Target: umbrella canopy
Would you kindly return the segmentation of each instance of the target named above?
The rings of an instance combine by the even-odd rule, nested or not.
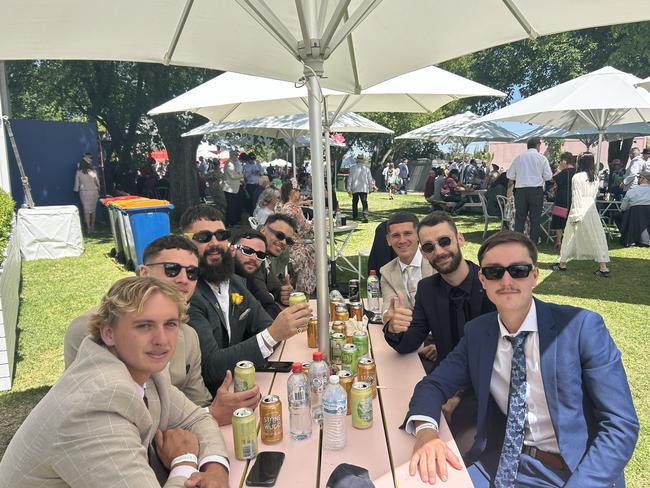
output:
[[[640,87],[641,87],[649,91],[650,91],[650,77],[648,77],[636,85]]]
[[[310,139],[306,134],[295,139],[295,147],[297,148],[310,147]],[[336,147],[343,148],[347,147],[346,143],[342,141],[333,139],[331,136],[328,140],[330,147]],[[292,143],[291,140],[287,140],[288,145]]]
[[[515,142],[524,142],[533,137],[537,137],[541,139],[577,139],[583,142],[588,148],[597,142],[599,133],[597,129],[582,129],[571,131],[550,127],[537,127],[530,131],[520,136]],[[603,140],[608,141],[619,140],[639,136],[650,135],[650,123],[633,123],[609,126],[603,133]]]
[[[459,143],[466,147],[471,143],[477,141],[503,141],[507,142],[515,140],[518,136],[510,131],[493,122],[489,122],[479,121],[479,116],[469,111],[449,117],[421,127],[397,137],[396,139],[416,139],[442,143]]]

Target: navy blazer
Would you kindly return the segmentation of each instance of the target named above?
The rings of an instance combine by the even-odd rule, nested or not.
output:
[[[249,360],[259,366],[266,363],[259,348],[256,335],[271,324],[272,320],[260,303],[249,291],[241,277],[234,275],[230,278],[229,293],[238,293],[244,297],[243,302],[236,306],[231,302],[229,308],[230,337],[226,329],[224,313],[220,308],[215,295],[210,287],[202,278],[198,281],[196,290],[190,301],[189,312],[189,325],[195,329],[199,337],[203,378],[207,388],[213,395],[222,382],[227,370],[232,370],[238,360]]]
[[[623,469],[631,457],[638,437],[639,425],[619,351],[612,339],[600,315],[581,308],[550,304],[536,300],[542,378],[548,407],[561,455],[572,474],[565,487],[583,488],[611,487],[615,482],[624,487]],[[473,385],[478,403],[477,433],[474,444],[467,457],[475,459],[487,453],[486,446],[493,446],[491,408],[497,408],[490,394],[490,382],[500,332],[496,312],[476,318],[466,324],[464,336],[449,356],[431,373],[417,384],[409,406],[408,418],[413,415],[425,415],[439,421],[442,404],[458,390]]]

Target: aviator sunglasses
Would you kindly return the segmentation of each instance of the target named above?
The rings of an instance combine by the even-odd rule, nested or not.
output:
[[[152,266],[159,265],[163,266],[164,272],[167,277],[172,278],[176,277],[180,273],[181,269],[185,269],[188,280],[192,281],[196,281],[199,276],[199,267],[193,265],[183,266],[181,264],[173,262],[160,262],[158,263],[150,263],[145,266]]]
[[[258,260],[262,261],[266,259],[267,253],[263,251],[258,251],[248,246],[240,244],[235,244],[234,248],[240,251],[247,256],[251,256],[255,255]]]
[[[223,229],[219,229],[213,232],[206,230],[201,231],[194,233],[185,233],[184,235],[197,242],[203,244],[207,243],[211,240],[213,235],[217,241],[224,241],[230,238],[231,234],[229,230]]]
[[[490,266],[482,267],[481,271],[487,280],[498,280],[502,278],[507,270],[512,279],[520,279],[527,278],[534,267],[532,264],[514,264],[509,266]]]
[[[278,231],[270,227],[266,227],[279,241],[285,240],[288,246],[292,246],[295,244],[295,240],[291,237],[287,236],[286,234],[281,231]]]
[[[452,241],[450,237],[445,236],[438,239],[437,244],[440,248],[445,248],[449,247]],[[430,242],[426,242],[420,246],[423,252],[428,254],[433,252],[435,248],[436,244]]]

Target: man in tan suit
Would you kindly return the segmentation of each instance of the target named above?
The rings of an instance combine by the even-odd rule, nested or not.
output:
[[[424,259],[420,250],[417,229],[419,221],[416,215],[410,212],[395,212],[389,218],[386,225],[387,233],[387,242],[398,256],[380,268],[381,288],[384,307],[383,318],[384,324],[402,323],[410,320],[415,303],[415,298],[418,282],[422,279],[432,275],[434,271],[428,260]],[[425,359],[432,361],[436,359],[436,346],[429,340],[425,340],[424,346],[419,350],[419,354]]]
[[[38,487],[156,487],[161,486],[148,462],[148,450],[155,438],[155,450],[162,463],[170,472],[163,486],[179,488],[188,485],[228,487],[228,464],[226,448],[217,424],[211,416],[171,385],[167,366],[175,350],[180,323],[185,319],[186,301],[174,286],[153,278],[128,277],[113,285],[90,320],[91,335],[82,342],[77,358],[29,415],[11,441],[0,464],[0,478],[3,486]]]
[[[259,388],[255,385],[251,390],[236,393],[229,391],[232,380],[232,373],[228,372],[213,400],[204,383],[201,373],[201,356],[198,335],[188,324],[180,324],[176,349],[170,361],[169,368],[172,383],[197,405],[206,407],[220,425],[230,424],[233,412],[238,408],[245,407],[256,408],[260,398]],[[158,238],[149,244],[143,252],[143,264],[140,268],[140,276],[151,276],[175,285],[188,302],[195,290],[198,277],[198,250],[190,240],[182,236],[170,235]],[[71,365],[77,356],[79,348],[83,340],[88,334],[88,323],[95,310],[91,310],[72,321],[64,336],[64,360],[66,369]]]

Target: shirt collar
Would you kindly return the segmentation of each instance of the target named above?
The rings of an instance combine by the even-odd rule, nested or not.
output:
[[[227,292],[229,289],[229,281],[228,279],[218,284],[215,284],[205,281],[215,294],[220,295]]]
[[[136,391],[138,394],[140,398],[144,398],[146,391],[146,382],[144,385],[140,385],[140,384],[134,382]]]
[[[416,253],[410,263],[406,264],[404,264],[398,257],[398,260],[402,274],[408,265],[409,266],[421,267],[423,257],[420,250],[418,245],[418,247]]]
[[[512,334],[507,330],[501,319],[500,315],[497,316],[498,320],[501,338],[503,338],[506,336],[516,336],[520,331],[536,332],[538,331],[538,327],[535,301],[531,299],[531,305],[529,310],[520,328],[516,333]]]

